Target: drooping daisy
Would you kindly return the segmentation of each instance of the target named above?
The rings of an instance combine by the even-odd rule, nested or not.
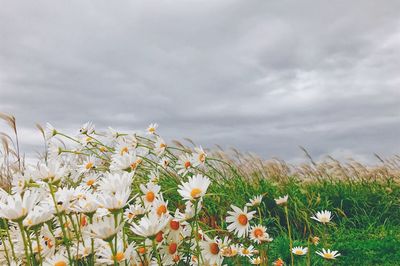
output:
[[[316,213],[315,216],[312,216],[311,219],[313,219],[321,223],[325,224],[330,222],[332,217],[331,215],[332,215],[330,211],[324,210],[326,211],[321,211]]]
[[[247,206],[245,206],[243,210],[231,204],[231,208],[234,210],[232,211],[228,211],[229,216],[226,218],[226,222],[229,223],[228,228],[227,226],[228,231],[233,232],[239,237],[242,237],[247,236],[250,224],[249,225],[249,221],[254,217],[255,211],[248,212],[247,210]]]
[[[182,196],[184,200],[195,200],[200,198],[204,196],[211,182],[210,182],[209,178],[205,177],[200,174],[196,175],[188,178],[188,182],[185,182],[178,186],[178,193]]]
[[[46,140],[50,140],[53,137],[58,134],[57,130],[49,123],[46,123],[45,136]]]
[[[164,157],[160,159],[159,164],[160,165],[165,169],[167,169],[169,167],[170,163],[170,159],[166,157]]]
[[[280,197],[276,199],[275,200],[276,204],[282,206],[286,205],[288,200],[288,195],[286,195],[281,197]]]
[[[195,153],[194,151],[192,158],[193,158],[193,166],[198,167],[196,166],[204,165],[206,160],[207,155],[201,146],[199,147],[195,147],[194,149]]]
[[[326,250],[323,247],[322,252],[320,251],[316,251],[316,255],[317,254],[324,258],[325,259],[329,260],[333,260],[340,256],[341,254],[336,251],[331,251],[330,249]]]
[[[259,196],[254,196],[251,200],[250,198],[250,202],[246,204],[246,206],[253,207],[260,205],[262,201],[263,197],[262,195],[257,195]]]
[[[158,137],[157,136],[156,141],[154,145],[155,146],[154,151],[155,152],[157,156],[161,156],[164,152],[167,146],[165,142],[161,137]]]
[[[263,242],[272,242],[273,239],[272,239],[266,231],[266,227],[265,227],[261,225],[259,225],[251,227],[250,232],[250,239],[255,242],[259,244]]]
[[[306,254],[307,254],[308,250],[308,248],[306,247],[299,246],[297,247],[292,248],[292,253],[296,255],[302,256]]]

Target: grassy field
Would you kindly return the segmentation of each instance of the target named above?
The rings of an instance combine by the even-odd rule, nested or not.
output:
[[[386,167],[366,172],[347,178],[342,175],[338,176],[319,176],[312,172],[306,179],[303,171],[300,177],[298,171],[292,175],[282,176],[282,171],[267,171],[273,169],[282,169],[282,167],[273,167],[269,166],[262,170],[253,168],[254,172],[242,175],[239,170],[211,188],[211,193],[216,195],[206,199],[208,209],[206,222],[215,221],[223,228],[225,215],[231,203],[242,207],[253,195],[265,195],[260,209],[272,236],[279,235],[270,245],[270,256],[274,259],[280,257],[285,261],[290,261],[290,254],[287,249],[288,244],[287,229],[283,209],[276,205],[274,199],[285,194],[289,194],[289,215],[294,237],[294,245],[308,245],[304,240],[311,231],[313,235],[324,235],[323,229],[316,224],[310,225],[309,216],[319,210],[329,209],[334,212],[333,224],[325,233],[328,237],[331,249],[339,250],[342,255],[333,265],[400,265],[400,186],[395,172],[389,175],[380,175],[387,170]],[[328,168],[329,162],[321,165],[303,165],[302,168],[313,169],[323,169]],[[179,202],[179,195],[172,191],[165,195],[173,202]],[[166,177],[160,181],[167,186],[173,186],[170,178]],[[305,260],[296,261],[296,265],[307,265]],[[323,265],[322,259],[314,262],[313,265]],[[350,171],[350,166],[341,166],[342,170]],[[246,265],[246,261],[242,260],[241,264]],[[281,166],[282,162],[273,163]],[[352,168],[353,174],[357,172]]]
[[[0,173],[3,189],[0,193],[1,238],[0,263],[6,265],[95,265],[95,261],[107,265],[251,265],[353,265],[400,265],[400,158],[384,159],[377,156],[377,166],[366,166],[354,161],[340,162],[328,157],[325,162],[317,162],[304,150],[308,164],[291,165],[277,159],[266,161],[256,156],[235,151],[203,150],[188,139],[189,146],[176,141],[167,145],[155,131],[158,126],[150,125],[147,135],[125,134],[116,132],[98,133],[90,123],[84,125],[76,136],[65,135],[49,125],[46,130],[38,126],[45,140],[45,151],[36,165],[26,165],[19,149],[15,119],[10,116],[2,115],[14,132],[15,138],[2,134]],[[340,255],[335,259],[318,255],[322,248],[338,251]],[[327,221],[310,219],[324,209],[333,213]],[[302,255],[290,251],[296,246],[307,247],[309,251]],[[265,227],[263,234],[257,235],[255,229],[260,226]],[[259,203],[250,202],[256,196],[263,196]],[[288,196],[288,200],[278,201],[284,195]],[[234,228],[245,228],[242,234]],[[258,243],[253,236],[260,236]],[[232,212],[236,205],[240,210]]]

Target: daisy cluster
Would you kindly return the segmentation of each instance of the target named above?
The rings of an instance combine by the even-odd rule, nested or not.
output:
[[[259,207],[263,196],[256,196],[242,208],[232,205],[226,217],[226,229],[214,230],[202,222],[201,217],[205,209],[204,201],[210,186],[215,180],[207,174],[211,159],[200,146],[191,151],[167,145],[157,132],[157,124],[151,124],[144,133],[125,134],[110,128],[107,132],[97,132],[91,122],[82,126],[75,136],[66,135],[48,124],[45,133],[47,151],[44,158],[34,165],[28,165],[14,175],[11,188],[7,190],[0,190],[0,215],[4,232],[1,236],[0,265],[6,265],[174,265],[222,265],[224,260],[239,257],[248,259],[249,263],[267,265],[267,248],[272,239],[264,225]],[[182,204],[176,208],[165,199],[160,182],[160,175],[165,175],[176,181],[176,190]],[[312,218],[324,224],[330,223],[331,212],[321,212]],[[340,255],[337,251],[323,250],[317,253],[327,259],[333,259]],[[290,246],[292,254],[301,256],[307,254],[307,248]],[[277,205],[286,205],[288,197],[277,199]]]

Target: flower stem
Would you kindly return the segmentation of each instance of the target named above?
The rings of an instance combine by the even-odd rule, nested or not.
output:
[[[288,212],[288,207],[286,206],[284,206],[285,213],[286,219],[288,229],[289,245],[290,250],[289,248],[289,250],[291,258],[291,265],[294,266],[294,257],[292,251],[293,245],[291,233],[291,229],[289,221]]]
[[[21,234],[24,246],[24,249],[26,260],[27,265],[31,265],[31,262],[28,249],[28,244],[26,238],[24,229],[22,224],[22,220],[17,222],[19,223],[18,224]]]

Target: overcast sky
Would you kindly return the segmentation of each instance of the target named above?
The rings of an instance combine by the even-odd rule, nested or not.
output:
[[[189,137],[199,144],[208,147],[218,144],[260,154],[265,158],[276,156],[291,161],[304,157],[298,145],[305,146],[316,159],[328,154],[341,158],[353,157],[368,162],[374,161],[373,152],[386,156],[399,153],[400,143],[400,1],[304,1],[226,0],[92,1],[79,0],[73,1],[8,1],[0,0],[0,111],[15,115],[19,125],[23,149],[30,154],[41,145],[40,136],[34,126],[35,122],[50,122],[57,128],[70,130],[89,120],[94,122],[98,128],[142,129],[152,122],[160,123],[159,132],[168,140]],[[0,132],[7,127],[1,121]]]

